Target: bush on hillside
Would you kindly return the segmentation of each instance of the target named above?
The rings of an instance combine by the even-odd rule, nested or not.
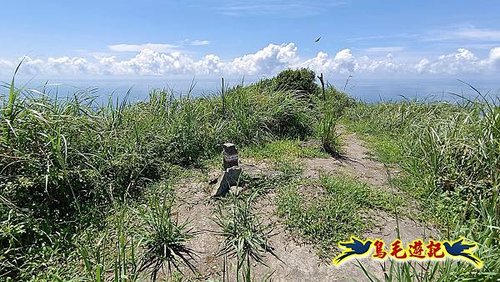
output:
[[[312,70],[304,68],[300,69],[294,70],[291,69],[285,70],[281,72],[276,76],[275,81],[275,90],[288,91],[303,91],[310,95],[319,92],[319,86],[315,82],[316,75]]]

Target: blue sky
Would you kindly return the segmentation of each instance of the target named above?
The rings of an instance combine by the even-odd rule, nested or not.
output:
[[[384,76],[390,75],[403,77],[485,75],[492,76],[500,74],[500,1],[415,1],[334,0],[328,1],[259,0],[141,1],[95,0],[79,1],[28,1],[18,0],[2,3],[3,14],[0,18],[0,76],[9,76],[21,58],[26,57],[20,74],[28,76],[76,78],[85,77],[101,78],[142,77],[176,78],[181,77],[215,77],[268,76],[286,68],[309,67],[317,71],[333,75]]]

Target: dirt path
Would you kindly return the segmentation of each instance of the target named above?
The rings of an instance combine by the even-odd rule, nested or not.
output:
[[[256,211],[264,217],[265,221],[273,225],[276,235],[269,240],[280,260],[268,254],[266,261],[268,267],[255,264],[254,273],[255,277],[260,280],[271,275],[271,281],[364,281],[368,280],[354,262],[349,262],[338,268],[332,265],[327,261],[321,261],[315,252],[313,246],[302,243],[288,232],[276,214],[276,196],[273,192],[269,192],[256,203]],[[202,232],[190,242],[190,246],[201,254],[195,265],[202,275],[201,280],[220,277],[223,262],[216,255],[222,239],[207,230],[217,230],[217,226],[213,221],[213,205],[209,199],[211,187],[204,183],[192,183],[186,182],[178,184],[177,195],[183,195],[184,202],[176,208],[180,220],[189,218],[194,229]],[[304,168],[302,177],[309,178],[317,178],[322,174],[343,174],[357,179],[368,184],[376,189],[382,189],[395,193],[402,193],[395,188],[392,188],[389,184],[385,166],[370,157],[363,141],[354,134],[344,134],[345,144],[344,148],[345,156],[340,160],[332,158],[323,158],[301,159]],[[369,217],[375,226],[365,233],[363,237],[379,238],[389,242],[397,238],[397,224],[395,216],[386,212],[377,211],[364,216]],[[406,218],[399,218],[399,225],[400,235],[404,242],[419,238],[426,238],[435,232],[421,224]],[[380,264],[372,260],[364,259],[363,263],[372,273],[382,279],[383,274]],[[306,191],[312,193],[315,191]]]
[[[196,278],[203,280],[213,277],[219,277],[222,271],[223,260],[216,255],[222,242],[222,238],[214,234],[213,231],[217,231],[218,227],[214,220],[214,208],[215,206],[210,198],[210,187],[207,183],[199,182],[182,181],[176,185],[175,190],[177,195],[182,195],[182,199],[174,209],[180,223],[187,220],[189,224],[197,234],[189,242],[188,246],[196,252],[199,256],[195,262],[195,266],[200,275]],[[191,275],[188,269],[183,269],[184,274]]]
[[[367,281],[368,279],[354,262],[349,262],[338,268],[318,258],[312,246],[301,243],[291,237],[277,217],[273,203],[276,196],[272,194],[260,204],[266,215],[274,215],[270,218],[277,230],[277,236],[271,239],[271,244],[283,263],[271,256],[268,256],[269,269],[275,270],[272,276],[275,281]],[[318,178],[323,174],[343,174],[357,179],[368,184],[376,189],[382,189],[395,193],[402,193],[390,186],[384,164],[372,159],[363,141],[354,134],[347,134],[343,137],[345,142],[344,150],[345,154],[341,160],[332,158],[315,158],[302,160],[304,166],[303,177],[310,178]],[[422,224],[407,218],[400,218],[398,225],[395,216],[382,211],[377,211],[365,216],[370,218],[375,226],[369,231],[364,234],[365,238],[377,238],[389,242],[397,238],[397,231],[398,227],[401,239],[405,242],[419,238],[428,238],[430,234],[435,234],[434,230],[426,227]],[[380,264],[372,260],[364,259],[363,263],[366,268],[380,279],[384,278]],[[265,274],[266,268],[256,267],[261,274]],[[305,191],[314,194],[318,191]],[[392,169],[392,173],[398,173]]]
[[[377,161],[370,157],[369,150],[365,147],[364,142],[357,137],[354,133],[343,134],[344,145],[343,149],[345,153],[338,159],[329,158],[325,159],[304,159],[304,177],[315,178],[319,177],[319,173],[342,173],[378,188],[382,188],[395,193],[401,192],[389,185],[386,168],[383,163]],[[397,174],[399,171],[393,168],[388,168],[391,174]]]

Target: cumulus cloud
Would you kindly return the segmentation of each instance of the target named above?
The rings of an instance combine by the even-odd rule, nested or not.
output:
[[[423,73],[427,71],[430,67],[431,63],[428,59],[424,58],[425,59],[421,59],[415,66],[415,70],[419,73]]]
[[[200,61],[196,62],[194,68],[198,74],[204,75],[217,74],[221,74],[224,68],[225,68],[225,64],[222,62],[221,58],[213,54],[211,54],[204,56]]]
[[[172,74],[172,75],[192,73],[195,69],[192,69],[194,60],[180,52],[164,53],[149,49],[143,49],[136,56],[130,59],[118,61],[115,57],[105,57],[100,59],[101,63],[106,65],[108,68],[103,70],[108,74],[127,75],[150,75],[155,76]]]
[[[371,58],[367,56],[361,57],[358,61],[357,70],[362,72],[377,73],[393,73],[397,72],[404,71],[404,64],[395,62],[392,54],[388,53],[385,57],[379,58]]]
[[[336,54],[333,58],[324,52],[319,52],[314,58],[307,60],[299,65],[301,67],[306,67],[316,71],[316,72],[331,73],[349,73],[354,72],[357,65],[357,62],[350,49],[343,49]]]
[[[87,59],[79,57],[61,57],[55,58],[52,57],[48,58],[46,63],[43,67],[54,70],[58,73],[74,74],[75,75],[82,73],[92,73],[97,70],[95,65],[89,63]]]
[[[225,66],[228,73],[231,73],[243,75],[257,75],[261,74],[264,75],[273,74],[280,70],[290,67],[298,62],[297,48],[293,42],[288,44],[283,44],[279,45],[271,44],[253,54],[249,54],[236,58]]]
[[[32,59],[32,58],[28,56],[24,58],[23,64],[21,70],[20,68],[21,74],[26,73],[30,75],[35,75],[40,73],[44,73],[50,71],[48,68],[48,65],[44,60],[40,59]]]
[[[399,71],[404,66],[393,62],[393,57],[390,53],[381,58],[374,58],[367,56],[355,57],[350,49],[343,49],[336,54],[333,58],[324,52],[319,52],[314,58],[307,60],[299,66],[309,68],[319,72],[333,74],[338,73],[342,74],[359,73],[383,73]]]
[[[420,73],[430,73],[434,74],[443,73],[451,74],[466,73],[474,73],[484,71],[488,64],[487,60],[481,60],[474,54],[470,50],[462,48],[458,48],[456,52],[449,54],[439,56],[436,60],[432,62],[427,59],[423,59],[417,64],[415,66],[416,71]]]
[[[306,67],[325,74],[389,74],[393,73],[413,75],[418,74],[453,74],[491,72],[500,71],[500,47],[492,48],[487,58],[479,58],[471,50],[460,48],[454,52],[431,58],[424,58],[409,60],[400,57],[401,53],[394,57],[391,52],[384,55],[371,53],[354,54],[350,49],[343,49],[331,55],[323,51],[318,52],[313,58],[300,58],[297,46],[293,43],[285,44],[271,44],[257,51],[229,60],[225,60],[215,54],[210,54],[197,58],[191,54],[176,50],[170,50],[171,46],[145,44],[135,45],[114,45],[114,51],[135,52],[129,56],[116,56],[104,55],[92,57],[73,57],[63,56],[59,57],[39,58],[25,57],[20,74],[70,77],[85,76],[121,76],[125,77],[138,76],[212,76],[266,76],[273,75],[284,69]],[[15,67],[14,61],[0,59],[0,74],[11,73]]]

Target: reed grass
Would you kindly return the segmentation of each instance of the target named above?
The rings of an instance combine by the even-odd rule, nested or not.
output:
[[[253,281],[252,270],[254,262],[266,265],[265,260],[266,252],[278,258],[269,243],[269,239],[273,234],[273,227],[268,224],[264,224],[262,220],[253,208],[253,203],[259,192],[255,192],[249,195],[231,195],[227,201],[219,204],[216,215],[216,222],[220,229],[216,234],[225,238],[217,255],[226,258],[236,258],[236,269],[233,280],[240,281]],[[230,273],[224,273],[224,276],[231,277]]]
[[[224,90],[224,96],[192,97],[190,92],[177,96],[169,89],[153,90],[143,102],[130,103],[127,97],[101,105],[96,102],[94,89],[83,90],[65,97],[50,92],[44,87],[38,90],[17,87],[15,76],[0,95],[0,255],[0,280],[67,280],[79,277],[85,281],[134,281],[150,277],[155,280],[161,269],[170,265],[190,268],[194,254],[187,246],[193,235],[187,223],[179,223],[172,218],[170,198],[152,198],[145,192],[159,183],[168,183],[180,168],[199,167],[219,153],[221,142],[233,142],[242,147],[263,148],[259,154],[279,163],[279,156],[289,151],[297,156],[324,154],[300,149],[297,140],[312,138],[320,140],[324,151],[334,155],[340,152],[338,125],[343,122],[349,129],[367,136],[379,159],[398,164],[405,172],[393,182],[424,203],[429,220],[440,224],[447,239],[464,236],[479,243],[479,255],[486,263],[481,271],[456,263],[428,265],[429,275],[418,272],[411,265],[393,264],[387,266],[389,280],[416,279],[420,281],[468,279],[495,280],[500,274],[499,229],[500,101],[483,97],[474,101],[463,99],[459,104],[406,101],[394,103],[363,104],[328,86],[322,94],[310,81],[310,75],[302,70],[300,95],[287,86],[280,87],[278,79],[267,79],[246,87],[238,86]],[[377,209],[387,205],[387,198],[373,198],[362,184],[336,179],[325,179],[320,185],[326,190],[326,197],[306,204],[294,186],[282,184],[297,178],[290,177],[280,180],[278,212],[309,240],[322,240],[326,248],[338,234],[338,221],[355,221],[354,226],[344,232],[357,232],[365,225],[351,208],[337,203],[346,197],[357,207],[366,206],[369,198]],[[251,210],[250,197],[245,202],[240,199],[229,205],[230,218],[220,217],[219,223],[226,240],[223,254],[237,254],[239,277],[250,278],[250,259],[263,263],[262,253],[270,250],[266,243],[267,231],[259,224]],[[285,161],[278,166],[288,175],[300,175],[300,169],[294,163]],[[142,205],[142,216],[135,216],[131,206]],[[96,236],[82,236],[95,230]],[[270,183],[259,183],[263,187],[269,188]],[[285,76],[280,80],[289,82],[289,77]]]
[[[7,228],[1,228],[0,245],[5,255],[0,256],[0,276],[24,280],[36,277],[44,266],[50,265],[57,269],[59,253],[72,252],[71,237],[90,226],[101,226],[115,202],[124,202],[124,198],[141,199],[144,191],[150,184],[173,177],[176,166],[189,167],[201,166],[219,152],[221,142],[234,142],[240,146],[263,144],[267,141],[286,138],[295,139],[306,138],[312,134],[316,118],[310,109],[310,103],[296,98],[293,93],[252,85],[248,87],[237,86],[224,91],[224,102],[217,96],[192,98],[191,94],[176,96],[168,89],[152,90],[147,100],[130,104],[127,93],[123,98],[103,104],[97,104],[94,89],[84,90],[62,97],[57,93],[52,93],[44,87],[35,90],[16,87],[14,74],[12,81],[6,86],[7,93],[0,91],[0,220]],[[53,246],[53,255],[36,256],[43,251],[44,246]],[[222,115],[222,106],[227,109]]]
[[[430,103],[415,101],[405,101],[394,103],[383,103],[371,105],[360,103],[349,112],[346,121],[350,129],[365,135],[376,144],[374,148],[380,159],[391,160],[401,166],[405,173],[394,182],[414,197],[421,200],[428,219],[442,228],[443,239],[450,240],[463,236],[480,244],[478,254],[484,258],[485,265],[483,269],[477,270],[470,266],[449,261],[443,264],[432,264],[416,267],[407,263],[392,263],[384,269],[387,273],[385,281],[456,281],[460,280],[487,281],[496,281],[500,274],[500,239],[499,235],[500,225],[499,179],[500,171],[500,99],[487,97],[471,86],[479,98],[472,100],[462,97],[458,103],[453,104],[440,102]],[[384,150],[380,143],[395,149]]]

